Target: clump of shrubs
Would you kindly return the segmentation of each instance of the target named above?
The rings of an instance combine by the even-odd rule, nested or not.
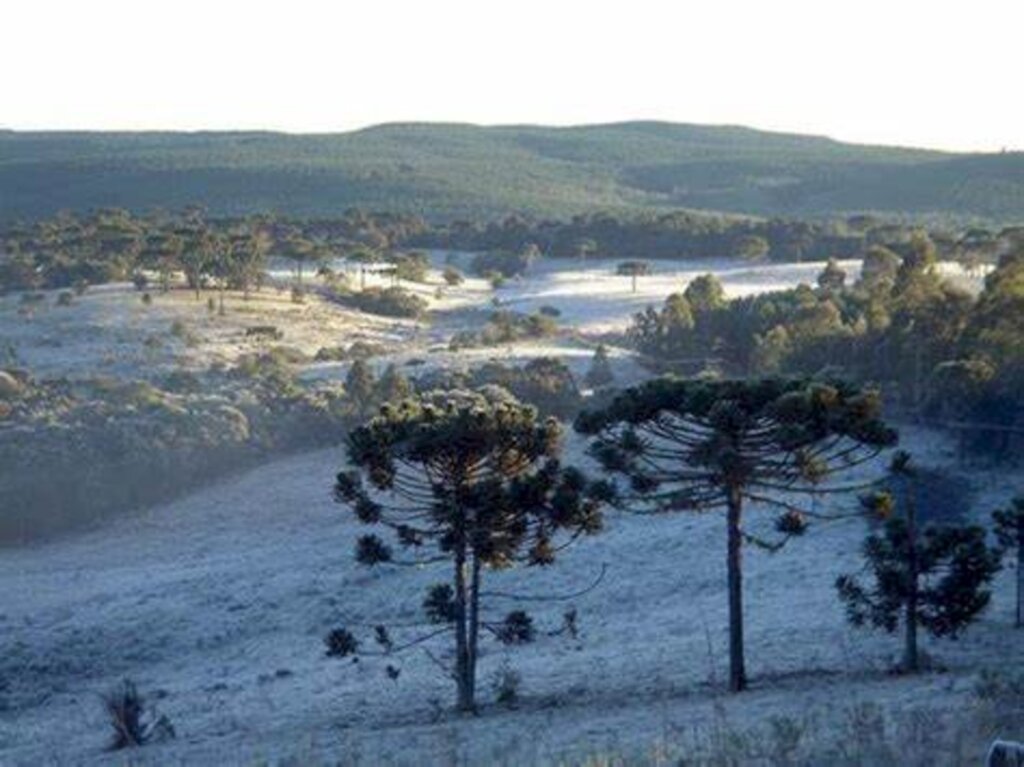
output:
[[[314,356],[315,361],[326,362],[338,362],[359,359],[368,359],[385,354],[388,350],[384,345],[372,342],[358,340],[347,346],[321,347]]]
[[[73,302],[73,294],[69,291],[61,291],[58,295],[56,305],[60,307],[64,307],[71,306]]]
[[[371,287],[359,292],[336,291],[332,293],[333,300],[345,306],[369,313],[392,317],[417,319],[427,310],[427,302],[419,296],[399,287],[391,287],[385,288]]]
[[[478,332],[470,331],[463,331],[454,335],[449,343],[451,351],[481,346],[488,346],[525,340],[550,337],[556,334],[558,329],[556,321],[550,316],[539,312],[528,315],[507,310],[497,310],[491,314],[484,329]]]
[[[429,260],[426,254],[419,251],[394,255],[389,259],[395,267],[394,277],[399,280],[403,280],[422,283],[426,281],[427,271],[429,267]]]
[[[511,278],[523,274],[530,265],[531,259],[528,252],[492,251],[476,255],[470,265],[471,271],[480,276],[490,279],[488,275],[497,274],[505,278]]]

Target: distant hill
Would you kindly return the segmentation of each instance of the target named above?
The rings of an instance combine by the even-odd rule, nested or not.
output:
[[[264,132],[132,133],[0,132],[0,219],[46,216],[58,210],[114,206],[138,210],[201,203],[217,214],[266,210],[324,216],[351,207],[421,213],[431,218],[496,217],[515,212],[557,217],[598,209],[688,208],[770,215],[807,216],[865,211],[1018,220],[1024,218],[1024,153],[964,154],[846,144],[825,138],[759,131],[740,127],[636,122],[564,128],[528,126],[482,127],[458,124],[388,124],[348,133],[296,135]]]

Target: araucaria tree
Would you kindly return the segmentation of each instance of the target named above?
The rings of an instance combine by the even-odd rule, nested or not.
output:
[[[893,491],[878,492],[862,497],[866,511],[886,520],[882,532],[870,534],[864,544],[865,567],[872,582],[866,587],[854,576],[844,575],[837,578],[836,587],[853,626],[871,625],[894,634],[902,624],[904,634],[904,651],[901,671],[914,674],[921,669],[917,628],[923,628],[935,637],[957,637],[989,603],[991,593],[985,588],[1000,567],[1000,550],[987,545],[985,529],[975,525],[920,526],[916,514],[914,484],[916,472],[907,453],[901,451],[893,459],[891,470]]]
[[[348,460],[355,470],[339,473],[335,488],[336,500],[350,507],[362,523],[386,527],[405,554],[393,552],[392,546],[376,535],[362,536],[357,543],[357,558],[363,565],[448,563],[450,580],[431,589],[424,604],[428,617],[442,628],[407,643],[405,647],[449,631],[454,634],[455,658],[452,674],[457,686],[457,707],[464,712],[475,708],[476,670],[481,627],[510,644],[532,636],[532,623],[523,611],[511,612],[504,621],[490,622],[481,592],[484,570],[510,567],[517,563],[548,566],[567,542],[601,528],[601,500],[598,486],[590,486],[581,471],[559,465],[560,427],[556,420],[539,421],[535,409],[514,401],[495,402],[466,395],[440,404],[411,400],[383,407],[380,415],[350,434]],[[342,629],[337,633],[341,656],[358,650],[355,636]],[[377,641],[389,650],[395,649],[384,627],[377,628]]]
[[[994,512],[993,517],[997,537],[1001,546],[1012,551],[1015,558],[1017,577],[1016,612],[1015,624],[1019,629],[1024,623],[1024,616],[1022,616],[1022,600],[1024,600],[1024,496],[1019,496],[1012,501],[1010,507]]]
[[[806,528],[809,517],[822,516],[813,503],[814,494],[848,490],[835,483],[835,475],[871,458],[897,438],[881,420],[878,394],[838,382],[823,383],[804,380],[685,380],[665,376],[621,393],[606,409],[581,415],[575,425],[580,432],[595,437],[590,449],[606,470],[626,478],[628,486],[619,492],[618,502],[637,511],[724,511],[726,523],[730,657],[729,688],[735,692],[747,687],[744,652],[741,551],[745,541],[776,549]],[[776,530],[767,537],[756,532],[757,524],[744,526],[746,504],[768,515]]]

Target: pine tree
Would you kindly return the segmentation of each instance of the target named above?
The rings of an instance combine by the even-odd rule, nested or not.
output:
[[[746,687],[743,628],[741,552],[745,540],[774,550],[805,530],[809,516],[826,516],[786,498],[847,490],[829,482],[831,477],[871,458],[895,440],[895,433],[881,422],[878,394],[840,382],[829,383],[781,379],[718,381],[677,379],[668,376],[622,392],[605,410],[583,414],[575,424],[578,431],[595,437],[590,450],[607,471],[626,478],[629,490],[619,496],[620,505],[633,502],[653,511],[724,511],[726,523],[730,652],[730,690],[739,691]],[[777,535],[769,539],[753,535],[753,527],[743,527],[744,504],[748,501],[771,513]]]
[[[346,377],[344,386],[346,394],[349,400],[352,414],[358,416],[365,415],[375,406],[377,386],[373,372],[368,363],[360,357],[352,362]]]
[[[608,385],[614,381],[614,374],[612,370],[607,349],[603,344],[600,344],[595,351],[590,368],[585,377],[586,384],[592,388],[596,389]]]
[[[441,628],[400,646],[413,646],[441,634],[454,633],[457,706],[462,711],[474,710],[480,628],[484,628],[508,644],[520,643],[533,637],[532,620],[517,610],[501,621],[488,620],[481,590],[484,568],[501,569],[520,563],[539,566],[552,564],[559,549],[555,536],[564,532],[569,540],[601,530],[601,486],[591,486],[580,471],[559,465],[561,429],[556,420],[539,421],[535,409],[512,401],[490,402],[478,396],[453,399],[442,405],[408,399],[399,405],[384,405],[379,416],[350,434],[348,458],[355,470],[339,473],[335,488],[336,499],[351,508],[361,523],[386,527],[412,559],[402,561],[378,535],[361,536],[357,544],[357,558],[363,565],[447,563],[451,568],[451,581],[433,586],[423,604],[427,617]],[[337,635],[342,655],[358,652],[358,641],[344,628]],[[390,652],[396,649],[385,628],[377,628],[377,642]]]
[[[914,488],[915,470],[907,453],[901,451],[894,457],[890,471],[896,492],[884,491],[864,497],[862,502],[867,512],[886,519],[882,533],[869,535],[864,545],[865,564],[873,581],[870,587],[864,587],[856,577],[844,574],[837,579],[836,588],[846,607],[848,620],[855,626],[871,625],[894,634],[902,625],[904,633],[903,671],[916,674],[921,668],[917,629],[923,628],[935,637],[957,637],[989,603],[990,593],[985,587],[999,569],[999,550],[986,544],[984,529],[975,525],[921,526],[918,519]]]
[[[993,512],[993,519],[999,544],[1006,549],[1013,551],[1017,573],[1017,584],[1015,625],[1019,628],[1024,624],[1024,603],[1024,538],[1024,496],[1019,496],[1012,501],[1010,507]]]

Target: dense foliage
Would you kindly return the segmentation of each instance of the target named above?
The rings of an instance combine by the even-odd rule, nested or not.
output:
[[[1024,248],[1005,253],[977,298],[950,285],[937,273],[934,243],[921,234],[897,250],[874,248],[860,280],[851,286],[840,280],[835,268],[827,269],[818,288],[803,287],[725,302],[713,276],[691,283],[685,293],[670,296],[661,309],[650,308],[636,316],[628,334],[633,344],[649,358],[651,364],[690,373],[710,368],[730,375],[811,374],[828,369],[858,380],[875,382],[885,390],[890,401],[941,422],[974,422],[1000,426],[998,434],[987,433],[985,448],[1008,456],[1015,427],[1024,425],[1024,269]],[[964,434],[977,443],[980,439],[968,429]]]
[[[600,209],[682,208],[737,211],[765,215],[818,215],[849,211],[875,211],[1019,219],[1024,210],[1024,154],[957,155],[929,151],[849,145],[823,138],[766,132],[734,127],[635,122],[564,128],[528,126],[482,127],[466,125],[395,124],[334,135],[288,135],[260,132],[213,133],[56,133],[0,132],[0,219],[48,216],[60,210],[119,206],[137,209],[171,209],[198,202],[222,216],[276,210],[292,214],[324,216],[354,206],[381,208],[443,218],[457,217],[492,218],[515,212],[564,216]]]

